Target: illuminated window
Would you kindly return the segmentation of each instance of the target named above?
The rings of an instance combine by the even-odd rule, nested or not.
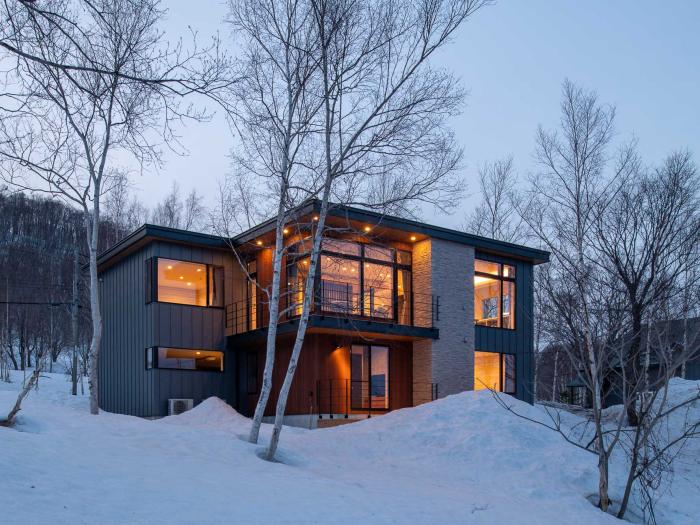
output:
[[[209,371],[223,372],[223,352],[219,351],[162,347],[146,348],[147,361],[147,368],[173,369],[186,370]]]
[[[328,255],[321,255],[321,307],[323,311],[360,315],[360,291],[361,285],[360,262],[340,257]]]
[[[372,409],[385,410],[389,409],[389,348],[384,346],[352,345],[350,358],[351,376],[351,408],[361,410]]]
[[[512,394],[516,393],[516,356],[511,354],[503,354],[495,352],[482,352],[476,351],[474,354],[474,390],[490,389],[501,392]]]
[[[475,324],[485,326],[511,329],[515,329],[515,266],[476,259],[475,263],[474,286],[474,312]]]
[[[372,263],[364,263],[363,303],[365,316],[393,319],[393,271],[391,266],[383,265]]]
[[[147,282],[146,286],[147,302],[154,301],[206,307],[224,307],[224,268],[205,264],[161,258],[147,260]],[[155,280],[151,276],[155,274]]]

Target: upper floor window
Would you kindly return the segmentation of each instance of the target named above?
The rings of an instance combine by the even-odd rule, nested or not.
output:
[[[155,301],[205,307],[223,307],[224,303],[224,274],[223,267],[164,258],[154,258],[147,261],[147,287],[147,302]]]
[[[475,259],[474,288],[474,314],[475,324],[485,326],[511,329],[515,329],[515,266],[507,264]]]
[[[317,305],[321,311],[385,319],[395,320],[402,324],[411,324],[412,313],[411,253],[389,247],[357,243],[340,239],[326,238],[322,243],[320,261],[320,279]],[[287,284],[289,288],[289,304],[291,316],[300,314],[303,288],[308,266],[308,255],[302,242],[290,249],[287,261]]]

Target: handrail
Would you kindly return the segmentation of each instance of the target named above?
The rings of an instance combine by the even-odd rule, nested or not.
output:
[[[387,385],[375,384],[378,388],[372,393],[372,384],[369,380],[331,379],[318,380],[316,386],[316,414],[322,420],[325,414],[330,420],[336,417],[348,418],[350,414],[365,414],[370,418],[372,413],[385,412],[392,409],[389,389],[398,383],[390,381]],[[412,401],[411,406],[416,406],[423,403],[433,401],[438,398],[438,384],[427,382],[411,382]]]
[[[353,283],[322,280],[318,285],[313,298],[313,314],[335,317],[345,317],[414,327],[434,328],[440,312],[438,296],[413,291],[408,294],[402,294],[389,287],[370,287],[359,291]],[[268,294],[258,290],[255,296],[234,302],[226,306],[226,327],[233,329],[234,334],[243,333],[268,326],[269,322]],[[280,306],[281,320],[294,319],[300,315],[303,293],[298,287],[291,286],[280,289]]]

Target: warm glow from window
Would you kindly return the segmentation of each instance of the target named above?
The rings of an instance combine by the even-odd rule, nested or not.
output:
[[[208,371],[212,371],[223,372],[223,352],[218,351],[198,350],[162,347],[158,347],[156,362],[156,368]]]
[[[511,354],[503,354],[496,352],[486,352],[474,351],[474,389],[477,390],[489,389],[507,393],[514,394],[516,390],[516,356]]]
[[[515,300],[515,267],[511,265],[475,259],[474,290],[474,316],[475,324],[484,326],[513,329],[515,328],[515,318],[514,314]]]
[[[158,301],[199,306],[207,306],[207,290],[206,265],[188,262],[160,259],[158,263]]]
[[[500,391],[500,358],[501,354],[493,352],[474,352],[474,390],[491,389]]]

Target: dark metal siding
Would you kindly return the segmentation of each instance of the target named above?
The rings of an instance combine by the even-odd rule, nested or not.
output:
[[[511,330],[479,326],[475,326],[475,351],[493,351],[512,354],[516,354],[516,376],[517,388],[516,397],[530,403],[534,402],[534,359],[533,324],[534,320],[533,297],[533,268],[532,264],[518,260],[504,258],[476,251],[476,258],[496,262],[511,264],[516,266],[516,330]]]
[[[168,398],[192,398],[196,404],[211,396],[217,396],[233,404],[235,396],[234,383],[236,365],[233,353],[226,351],[224,320],[224,310],[163,303],[146,304],[144,284],[145,260],[151,257],[162,257],[224,266],[226,275],[225,286],[226,303],[230,297],[232,261],[230,254],[222,251],[157,241],[142,248],[100,274],[100,284],[104,331],[102,352],[100,362],[100,404],[103,409],[112,412],[149,417],[166,415]],[[145,349],[152,346],[166,346],[220,350],[224,351],[224,373],[212,372],[158,369],[145,370]]]

